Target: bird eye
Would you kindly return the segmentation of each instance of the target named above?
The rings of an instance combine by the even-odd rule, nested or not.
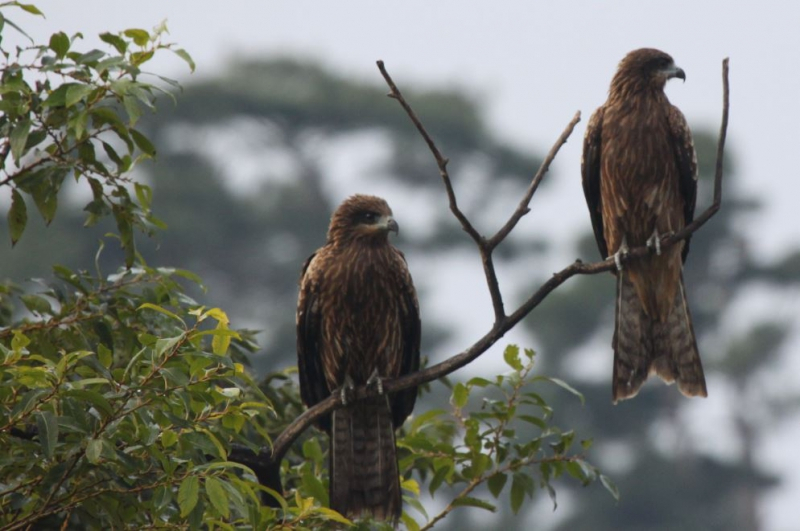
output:
[[[362,214],[362,220],[367,223],[370,224],[375,223],[378,217],[377,213],[373,212],[366,212]]]

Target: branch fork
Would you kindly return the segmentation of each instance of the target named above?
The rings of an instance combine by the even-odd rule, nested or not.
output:
[[[613,257],[594,263],[584,263],[579,259],[555,273],[510,314],[506,313],[494,266],[492,254],[511,232],[523,216],[530,212],[529,204],[562,145],[566,143],[580,119],[580,112],[576,113],[558,138],[539,168],[518,205],[504,225],[490,238],[483,238],[459,207],[447,168],[449,161],[441,152],[387,71],[383,62],[379,60],[377,66],[390,89],[388,96],[400,104],[429,148],[435,160],[449,200],[450,209],[465,231],[473,240],[480,254],[493,306],[495,319],[491,328],[470,347],[442,362],[396,379],[383,381],[383,392],[389,393],[424,384],[443,377],[469,364],[491,347],[533,310],[554,290],[574,275],[592,275],[615,270],[616,265]],[[289,448],[299,435],[321,417],[342,406],[340,394],[335,393],[298,416],[273,442],[272,449],[264,449],[257,455],[244,456],[244,450],[234,452],[241,461],[253,468],[262,484],[278,492],[282,492],[279,469],[281,462]],[[720,209],[722,196],[723,156],[727,132],[729,108],[729,61],[726,57],[722,63],[723,93],[723,109],[716,157],[713,203],[689,224],[678,231],[661,237],[661,248],[665,249],[683,240],[701,228]],[[354,389],[352,396],[358,400],[378,395],[375,386],[364,385]],[[631,249],[622,259],[623,264],[635,257],[642,257],[654,252],[645,245]]]

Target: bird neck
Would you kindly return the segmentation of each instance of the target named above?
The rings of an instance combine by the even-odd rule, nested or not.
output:
[[[609,91],[609,102],[614,103],[621,104],[638,101],[642,102],[653,99],[660,100],[667,100],[664,91],[665,82],[656,79],[639,76],[633,76],[623,72],[618,72],[613,79]]]

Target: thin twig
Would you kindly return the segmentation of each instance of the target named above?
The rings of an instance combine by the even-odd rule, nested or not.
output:
[[[477,243],[481,245],[483,241],[483,237],[479,234],[468,219],[458,207],[456,198],[448,172],[447,167],[450,160],[443,156],[427,131],[413,110],[403,97],[400,91],[386,70],[383,61],[380,60],[376,62],[380,71],[391,90],[388,96],[398,101],[405,111],[433,154],[440,172],[440,175],[444,183],[450,204],[450,209],[461,224],[463,228],[472,238]]]
[[[487,241],[488,248],[492,250],[507,237],[517,224],[521,218],[530,211],[529,204],[541,181],[561,148],[567,141],[581,117],[580,111],[578,111],[559,137],[542,163],[539,168],[517,208],[506,223],[492,238]]]
[[[575,275],[591,275],[614,270],[616,266],[613,257],[602,261],[588,264],[578,260],[556,273],[542,285],[510,315],[496,321],[488,332],[467,349],[440,363],[401,377],[383,382],[383,392],[393,393],[404,389],[421,385],[443,377],[469,364],[491,347],[544,300],[554,290]],[[277,483],[267,484],[275,490],[281,492],[278,467],[289,448],[299,435],[319,419],[341,406],[340,393],[335,393],[298,416],[274,441],[271,450],[263,450],[258,457],[266,460],[260,468],[265,477],[279,478]],[[662,237],[661,248],[666,248],[684,239],[696,231],[720,209],[724,148],[728,124],[729,102],[728,59],[723,60],[723,114],[717,151],[713,203],[691,223],[679,231]],[[438,162],[443,161],[439,168],[446,166],[446,160],[441,154],[408,104],[396,96],[392,96],[400,102],[427,142]],[[378,391],[372,386],[361,386],[354,390],[354,399],[360,399],[375,396]],[[643,246],[631,249],[623,261],[645,256],[653,251]],[[395,94],[396,87],[379,60],[378,66]],[[445,169],[443,177],[449,196],[452,192]],[[486,244],[481,240],[475,240],[479,247]],[[451,208],[455,205],[453,196]],[[467,220],[467,226],[472,227]]]
[[[495,324],[502,321],[505,317],[505,313],[503,300],[494,266],[492,255],[492,248],[484,237],[480,235],[466,216],[458,206],[456,197],[447,168],[449,160],[443,156],[430,135],[385,68],[383,61],[378,60],[376,64],[391,90],[388,96],[398,101],[428,146],[435,159],[448,196],[450,208],[465,232],[469,234],[478,248],[481,258],[494,312]]]

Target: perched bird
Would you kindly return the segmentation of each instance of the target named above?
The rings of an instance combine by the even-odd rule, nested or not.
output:
[[[689,239],[661,251],[660,236],[679,230],[693,220],[697,185],[697,163],[691,132],[681,111],[670,103],[664,92],[665,83],[672,78],[686,79],[684,71],[676,66],[671,56],[657,49],[640,49],[631,52],[621,61],[611,83],[607,101],[595,111],[588,124],[583,145],[582,181],[597,243],[603,257],[614,256],[617,264],[616,324],[613,341],[614,363],[612,389],[614,402],[633,397],[650,374],[655,373],[668,383],[677,382],[678,388],[685,396],[708,396],[685,292],[682,270],[689,248]],[[621,258],[630,248],[646,245],[656,252],[626,262],[623,270]]]
[[[327,242],[306,261],[301,278],[297,314],[297,355],[302,399],[309,408],[333,393],[341,393],[346,405],[320,420],[318,426],[330,435],[330,507],[349,517],[370,513],[377,519],[398,521],[402,506],[394,432],[413,410],[417,392],[415,388],[406,389],[389,396],[382,394],[381,378],[393,378],[416,371],[419,367],[421,326],[416,292],[403,254],[388,241],[389,232],[398,232],[398,226],[386,201],[374,196],[354,195],[343,202],[333,214],[328,231]],[[376,385],[381,395],[366,400],[352,401],[346,392],[364,384]]]

